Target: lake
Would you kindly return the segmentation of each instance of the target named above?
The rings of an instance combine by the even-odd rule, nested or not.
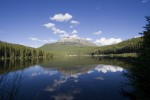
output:
[[[94,58],[90,57],[55,57],[57,58],[45,59],[35,59],[13,60],[6,60],[0,61],[0,100],[126,100],[130,99],[126,97],[122,93],[124,86],[127,91],[132,91],[132,86],[126,86],[126,83],[129,81],[127,77],[124,76],[124,74],[130,66],[124,59],[108,58],[98,57]]]

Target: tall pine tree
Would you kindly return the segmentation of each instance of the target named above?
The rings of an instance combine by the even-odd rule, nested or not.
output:
[[[147,16],[146,18],[147,22],[146,26],[144,27],[145,31],[144,29],[143,33],[141,33],[143,36],[143,41],[140,54],[139,56],[142,60],[142,62],[149,65],[150,63],[150,16]]]

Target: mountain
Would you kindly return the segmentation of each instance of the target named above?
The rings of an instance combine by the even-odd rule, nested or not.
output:
[[[76,55],[81,54],[79,53],[84,50],[80,50],[82,49],[85,48],[83,49],[88,48],[92,48],[97,47],[97,45],[90,41],[84,39],[74,38],[64,38],[59,41],[54,43],[46,44],[39,48],[42,50],[46,51],[50,51],[56,55],[59,54],[57,55],[64,54],[62,55],[74,54]],[[84,52],[86,51],[85,49]]]
[[[59,41],[57,42],[60,44],[64,45],[68,45],[81,46],[95,46],[97,45],[92,42],[84,39],[78,38],[72,38],[66,37],[68,38],[63,38]]]
[[[139,52],[140,45],[142,41],[142,38],[134,38],[124,41],[121,42],[117,44],[105,46],[97,46],[93,43],[84,39],[68,38],[64,38],[59,41],[55,43],[47,44],[46,44],[39,48],[45,51],[49,51],[53,53],[55,55],[78,55],[95,54],[99,54],[97,55],[104,54],[112,54],[129,53],[135,53]]]

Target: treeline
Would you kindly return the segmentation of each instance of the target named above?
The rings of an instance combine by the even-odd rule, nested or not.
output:
[[[127,40],[117,44],[113,45],[106,46],[100,47],[98,49],[91,53],[91,55],[95,55],[110,54],[115,54],[130,53],[139,53],[140,51],[141,44],[143,40],[143,38],[141,37],[137,38],[135,38]]]
[[[121,91],[124,96],[128,97],[133,100],[150,100],[150,16],[148,16],[146,17],[147,23],[144,28],[144,31],[140,34],[143,36],[143,40],[140,51],[138,54],[137,60],[128,71],[126,71],[124,75],[128,78],[129,82],[128,82],[123,86],[127,86],[126,87]],[[133,91],[129,90],[128,92],[126,88],[128,86],[132,86],[133,87]]]
[[[1,59],[10,58],[35,58],[46,57],[50,57],[54,55],[50,53],[47,53],[39,49],[35,49],[35,48],[28,47],[21,45],[17,44],[13,44],[5,42],[0,41],[0,57]]]

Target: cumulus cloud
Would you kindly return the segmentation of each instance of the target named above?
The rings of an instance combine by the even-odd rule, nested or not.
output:
[[[28,39],[35,42],[40,42],[47,43],[51,43],[56,42],[56,40],[51,38],[47,39],[48,40],[44,39],[46,40],[39,39],[35,37],[29,37]]]
[[[54,27],[50,30],[52,30],[54,34],[66,34],[66,31],[59,29],[55,27]]]
[[[48,23],[43,25],[41,25],[51,30],[51,32],[52,30],[54,34],[58,34],[61,38],[68,37],[72,37],[76,38],[79,36],[75,35],[79,32],[77,30],[73,30],[71,33],[67,33],[67,32],[56,27],[56,25],[52,23]],[[30,40],[35,41],[42,41],[36,38],[30,38]]]
[[[48,23],[43,25],[41,25],[47,28],[52,30],[54,34],[66,34],[66,31],[60,29],[56,27],[56,25],[52,23]]]
[[[52,17],[49,18],[52,20],[62,22],[71,20],[73,16],[68,13],[64,14],[65,15],[61,14],[56,14]]]
[[[94,40],[90,38],[85,38],[86,40],[90,41]]]
[[[55,27],[55,24],[51,23],[48,23],[41,26],[44,26],[49,29],[51,29]]]
[[[68,36],[71,38],[79,38],[77,34],[73,34],[73,35]]]
[[[98,32],[94,32],[93,34],[98,35],[102,34],[102,31],[96,31]]]
[[[59,36],[62,38],[70,37],[69,36],[69,34],[65,33],[67,34],[63,34]]]
[[[107,38],[100,38],[102,39],[97,39],[94,43],[100,46],[107,45],[117,44],[118,43],[122,41],[120,38],[115,39],[117,38],[111,38],[105,39]]]
[[[62,38],[79,38],[77,34],[63,34],[59,36]]]
[[[77,34],[79,32],[77,30],[73,30],[72,33],[73,34]]]
[[[76,30],[72,30],[72,32],[67,32],[64,30],[57,28],[57,26],[53,23],[47,23],[43,25],[41,25],[49,29],[54,33],[52,34],[57,34],[58,35],[62,38],[67,37],[78,38],[78,36],[76,34],[79,32]],[[64,14],[56,14],[52,17],[49,19],[61,22],[67,21],[71,20],[73,16],[68,13]],[[80,23],[78,22],[80,21],[73,20],[69,22],[71,23],[70,28],[72,28]],[[33,40],[35,39],[31,39],[34,41],[38,41],[38,39]]]
[[[73,24],[77,24],[76,25],[80,24],[79,21],[73,20],[69,23]]]

